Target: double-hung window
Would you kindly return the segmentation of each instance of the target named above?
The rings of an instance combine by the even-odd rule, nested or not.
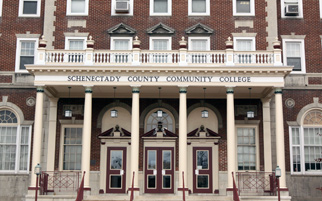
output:
[[[81,127],[73,126],[65,126],[64,125],[63,130],[64,135],[62,145],[62,166],[62,170],[81,170],[82,149],[82,129]]]
[[[257,148],[256,143],[257,139],[256,133],[256,129],[251,127],[237,127],[237,154],[238,170],[256,170],[257,168]]]
[[[210,0],[189,0],[188,3],[188,13],[191,17],[192,16],[196,15],[194,16],[210,15]]]
[[[111,37],[111,50],[120,50],[117,52],[114,53],[116,54],[111,55],[111,61],[117,63],[126,63],[130,62],[130,54],[127,52],[123,52],[121,51],[127,50],[131,50],[132,48],[132,37]]]
[[[290,127],[289,131],[290,133],[290,142],[291,164],[291,172],[294,174],[322,174],[322,110],[314,109],[306,113],[302,125],[297,127]]]
[[[16,59],[16,72],[27,72],[25,65],[30,64],[34,64],[35,62],[36,51],[38,42],[38,37],[37,39],[29,38],[18,38],[17,40]]]
[[[208,37],[189,37],[189,41],[188,48],[189,50],[200,51],[206,51],[210,50],[210,38]]]
[[[256,50],[255,45],[255,37],[234,37],[234,45],[235,43],[234,47],[235,51],[254,51]]]
[[[150,0],[150,15],[153,16],[170,16],[172,12],[172,0]]]
[[[233,0],[233,15],[236,16],[254,16],[255,14],[255,9],[254,0]]]
[[[65,49],[70,50],[84,50],[85,48],[86,42],[86,37],[66,37],[65,40]],[[74,51],[72,51],[67,54],[69,54],[68,58],[69,62],[83,62],[84,56],[84,52]]]
[[[19,0],[19,17],[39,17],[40,15],[41,4],[41,0]]]
[[[305,62],[304,43],[304,39],[283,39],[283,54],[284,64],[288,65],[289,66],[294,66],[293,71],[294,72],[306,73],[305,72]]]
[[[85,16],[89,15],[88,14],[88,12],[89,0],[67,0],[67,15]]]
[[[24,126],[20,125],[19,119],[13,111],[6,109],[1,109],[0,112],[0,172],[26,173],[28,173],[29,169],[30,148],[31,130],[31,126]]]
[[[171,50],[171,37],[150,37],[150,50],[154,50],[158,51],[159,50],[161,52],[157,52],[153,53],[153,62],[158,63],[167,63],[171,61],[172,57],[166,52],[162,52],[162,51],[167,50]]]

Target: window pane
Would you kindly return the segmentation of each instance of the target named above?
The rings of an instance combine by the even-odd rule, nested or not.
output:
[[[166,39],[153,39],[153,50],[168,50],[168,42],[170,42]]]
[[[148,188],[156,188],[156,179],[154,175],[149,175],[148,178]]]
[[[250,0],[236,0],[236,3],[237,13],[250,13]]]
[[[148,169],[156,169],[156,151],[148,151]]]
[[[237,144],[238,142],[237,149],[238,170],[255,170],[256,168],[256,148],[255,133],[255,129],[253,128],[238,128],[237,131]]]
[[[23,4],[23,14],[37,14],[37,1],[24,1]]]
[[[240,39],[242,40],[236,40],[237,44],[236,49],[238,51],[252,51],[252,40],[244,40]]]
[[[71,0],[71,13],[85,13],[85,0]]]
[[[171,176],[167,175],[164,175],[163,178],[163,189],[167,189],[171,188]]]
[[[110,187],[113,188],[122,188],[122,176],[118,175],[112,175],[110,181],[111,182]]]
[[[129,40],[127,39],[115,39],[114,42],[114,46],[115,50],[129,50]]]
[[[206,0],[192,0],[192,13],[205,13],[206,11]]]
[[[207,40],[203,40],[202,39],[198,40],[191,40],[192,50],[200,51],[204,51],[207,50]]]
[[[209,183],[208,180],[208,175],[198,175],[197,178],[197,188],[208,188]]]
[[[84,48],[84,40],[69,40],[69,49],[72,50],[83,50]]]
[[[65,128],[64,141],[64,149],[63,168],[65,170],[80,170],[81,168],[81,163],[82,147],[81,143],[82,141],[78,138],[82,138],[82,129],[80,128]]]
[[[164,151],[162,152],[163,156],[163,168],[161,169],[167,169],[167,170],[171,169],[171,151]]]
[[[16,115],[12,112],[8,110],[1,110],[0,113],[0,123],[17,123],[17,119]]]
[[[154,0],[154,13],[167,13],[168,11],[168,0]]]
[[[197,151],[197,169],[208,169],[208,159],[209,161],[208,155],[208,151]]]
[[[111,160],[110,165],[111,165],[110,169],[122,169],[123,159],[123,151],[111,151]]]

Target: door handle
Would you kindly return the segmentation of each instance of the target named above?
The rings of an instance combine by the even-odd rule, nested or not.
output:
[[[157,170],[155,168],[153,171],[153,175],[157,175]]]
[[[124,175],[124,170],[121,169],[120,171],[120,175]]]
[[[165,176],[166,172],[163,168],[162,173],[163,176],[164,174]]]
[[[199,169],[195,169],[195,175],[199,175]]]

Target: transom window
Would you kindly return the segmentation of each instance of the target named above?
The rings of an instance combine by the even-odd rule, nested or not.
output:
[[[149,114],[146,119],[146,132],[156,128],[158,127],[158,122],[162,122],[162,124],[163,128],[167,128],[169,131],[174,132],[174,120],[172,116],[173,115],[169,115],[170,113],[164,109],[160,109],[164,112],[163,113],[161,118],[157,117],[157,110],[154,111]]]
[[[290,127],[291,139],[290,137],[291,151],[291,161],[292,173],[311,174],[322,173],[322,110],[315,109],[308,112],[303,119],[302,126],[298,127]]]
[[[190,15],[210,15],[210,1],[208,0],[189,0],[188,3],[189,16]]]
[[[256,151],[257,153],[256,144],[256,137],[255,128],[250,128],[244,127],[246,128],[237,128],[237,154],[238,166],[238,170],[256,170],[256,160],[257,156]]]
[[[0,172],[15,172],[13,173],[23,172],[27,173],[29,168],[30,146],[31,126],[20,126],[17,116],[10,110],[5,109],[0,111]]]
[[[19,3],[19,16],[22,17],[39,17],[40,15],[40,8],[41,0],[20,0]],[[0,7],[1,9],[1,5]]]

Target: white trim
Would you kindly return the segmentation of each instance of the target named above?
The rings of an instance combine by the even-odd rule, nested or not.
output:
[[[259,145],[260,147],[259,140],[259,132],[258,125],[252,124],[235,124],[235,133],[236,139],[235,143],[236,151],[236,170],[241,172],[246,171],[250,172],[253,171],[259,171],[260,169],[260,152]],[[237,130],[239,128],[245,128],[254,129],[255,131],[255,143],[256,157],[255,155],[256,163],[255,161],[256,166],[255,170],[238,170],[238,152],[237,145],[238,147]]]
[[[61,137],[60,140],[59,157],[59,171],[74,171],[72,170],[63,170],[63,166],[64,152],[64,140],[65,132],[65,128],[82,128],[83,130],[83,124],[61,124],[61,129],[60,133]],[[83,131],[82,134],[82,147],[83,145],[83,138],[84,140],[83,135]],[[82,170],[82,167],[81,168]]]
[[[154,50],[153,47],[154,47],[153,42],[153,40],[159,40],[157,39],[164,40],[168,40],[168,45],[167,50],[171,50],[172,48],[172,37],[149,37],[149,48],[150,50]]]
[[[0,0],[0,17],[2,17],[2,13],[3,5],[3,0]]]
[[[66,16],[88,16],[89,4],[89,0],[85,0],[85,12],[83,13],[72,13],[71,10],[71,1],[73,0],[67,0],[66,12]]]
[[[133,10],[134,4],[134,0],[128,0],[130,4],[129,7],[130,5],[130,9],[128,13],[116,13],[115,10],[115,4],[116,0],[112,0],[111,7],[111,15],[114,16],[133,16]]]
[[[302,0],[281,0],[281,18],[303,18],[303,5]],[[298,6],[299,15],[297,16],[285,16],[285,11],[286,4],[292,4],[298,4],[299,8]],[[285,1],[286,3],[285,5]]]
[[[18,16],[21,17],[40,17],[41,4],[41,0],[27,0],[29,1],[33,1],[37,2],[37,13],[35,14],[23,14],[23,5],[24,1],[27,1],[25,0],[19,0],[19,11]]]
[[[131,50],[132,48],[132,42],[133,38],[131,37],[111,37],[110,44],[110,50],[115,50],[115,45],[114,40],[118,40],[121,39],[125,40],[129,40],[129,45],[128,50]]]
[[[282,39],[283,51],[283,61],[284,65],[287,65],[287,60],[286,43],[292,43],[290,42],[299,43],[301,44],[301,62],[301,71],[293,71],[290,73],[295,74],[299,74],[306,73],[306,67],[305,52],[305,48],[304,39]]]
[[[168,12],[164,13],[154,13],[154,0],[150,0],[150,16],[171,16],[172,14],[172,0],[167,0],[168,10]]]
[[[319,8],[320,14],[320,18],[322,18],[322,0],[319,0]]]
[[[255,16],[255,4],[254,0],[249,0],[250,2],[250,12],[248,13],[238,13],[237,11],[236,0],[233,0],[233,15],[236,16]]]
[[[69,41],[72,40],[83,40],[83,50],[87,49],[86,48],[86,43],[87,37],[65,37],[65,50],[69,50]]]
[[[193,51],[194,51],[192,48],[192,41],[195,40],[206,40],[207,42],[206,51],[210,51],[210,37],[188,37],[188,50]]]
[[[237,41],[240,40],[250,40],[252,41],[251,46],[251,51],[256,51],[256,38],[254,37],[234,37],[233,40],[234,47],[234,51],[237,51]]]
[[[210,16],[210,0],[205,0],[206,2],[206,12],[202,13],[193,13],[192,10],[192,1],[194,0],[188,0],[188,15],[191,16]]]
[[[15,68],[15,72],[22,73],[30,73],[26,70],[21,70],[20,67],[20,60],[21,46],[21,42],[26,41],[33,41],[35,42],[34,57],[34,64],[37,60],[37,51],[39,40],[38,38],[17,38],[16,51],[16,57]]]

